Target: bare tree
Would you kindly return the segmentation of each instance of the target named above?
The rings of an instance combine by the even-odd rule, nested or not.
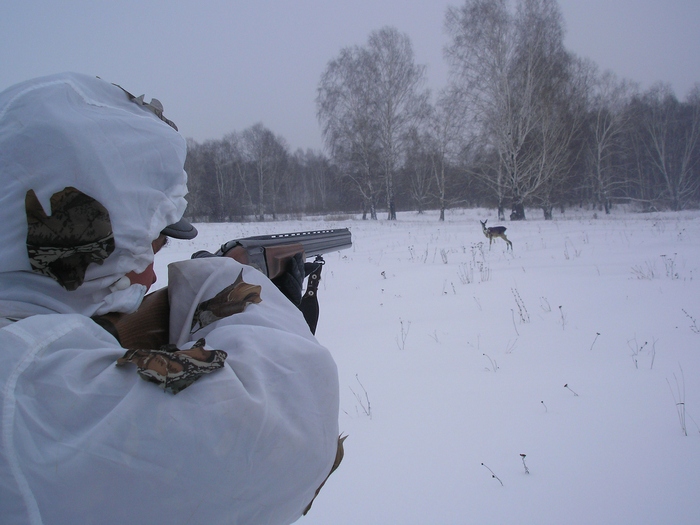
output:
[[[192,139],[187,139],[188,153],[184,169],[188,172],[188,185],[190,190],[188,214],[196,215],[204,219],[221,221],[229,220],[231,216],[240,214],[241,199],[238,185],[239,181],[235,173],[235,166],[236,158],[230,142],[226,139],[222,140],[209,140],[200,145]]]
[[[507,129],[511,87],[509,78],[511,66],[515,55],[515,40],[512,18],[505,0],[468,0],[460,7],[449,7],[446,14],[445,27],[452,40],[444,52],[450,66],[450,92],[452,99],[452,108],[462,105],[460,113],[470,116],[470,124],[464,128],[473,138],[462,137],[461,141],[479,143],[478,150],[495,154],[482,156],[494,160],[495,165],[483,164],[471,173],[481,179],[497,193],[499,219],[504,217],[505,172],[508,158],[515,159],[506,152],[506,142],[502,139],[510,136]]]
[[[231,216],[235,214],[235,205],[240,202],[240,184],[246,182],[243,176],[244,162],[241,151],[240,136],[236,133],[229,133],[221,140],[211,142],[214,173],[214,180],[220,215],[220,220],[230,220]]]
[[[461,8],[449,8],[445,24],[452,41],[446,52],[451,68],[451,81],[454,91],[461,94],[469,112],[473,116],[477,132],[483,139],[482,147],[495,153],[498,165],[481,171],[481,178],[490,179],[490,186],[500,189],[504,180],[512,201],[511,220],[525,219],[524,207],[526,202],[536,196],[559,172],[555,164],[567,147],[557,143],[559,137],[565,144],[573,130],[564,100],[557,100],[568,77],[567,66],[571,59],[563,47],[563,24],[561,14],[555,0],[519,0],[515,12],[510,12],[507,0],[467,0]],[[562,131],[566,131],[567,137],[559,136]]]
[[[545,218],[551,218],[551,194],[562,183],[554,178],[566,176],[566,168],[570,163],[571,142],[578,129],[580,113],[573,108],[577,103],[575,84],[570,82],[572,59],[565,49],[563,43],[563,20],[556,0],[521,0],[518,4],[515,17],[516,48],[513,79],[515,88],[513,92],[524,96],[515,98],[515,122],[509,128],[514,141],[505,141],[513,146],[509,149],[511,159],[519,158],[520,162],[513,161],[511,167],[507,172],[513,192],[513,199],[511,219],[525,219],[524,206],[529,197],[539,202],[545,212]],[[521,128],[520,122],[526,123]]]
[[[425,67],[415,65],[410,39],[393,28],[386,27],[371,33],[366,47],[354,47],[341,50],[340,55],[328,64],[319,84],[317,100],[318,117],[321,124],[325,142],[333,158],[342,168],[345,174],[354,181],[372,218],[376,218],[376,207],[382,184],[390,219],[396,218],[394,177],[405,153],[405,140],[408,132],[426,112],[428,92],[421,89],[424,79]]]
[[[394,179],[395,173],[405,152],[405,140],[410,129],[416,125],[427,113],[428,90],[421,89],[425,81],[425,67],[414,64],[414,55],[410,39],[406,34],[401,34],[395,28],[385,27],[370,34],[367,48],[373,67],[365,72],[372,75],[372,115],[376,122],[380,143],[381,168],[383,173],[389,220],[396,220],[396,213]]]
[[[540,108],[541,118],[538,128],[538,146],[539,160],[536,169],[543,172],[542,178],[544,182],[534,197],[543,211],[545,220],[551,220],[553,207],[558,204],[563,208],[569,182],[573,177],[574,169],[583,150],[584,125],[588,99],[592,81],[590,63],[567,54],[562,60],[563,69],[561,78],[551,88],[551,93]]]
[[[684,208],[692,197],[696,195],[700,181],[698,177],[698,149],[700,145],[700,86],[696,86],[689,96],[686,103],[679,102],[668,85],[658,84],[643,95],[643,130],[646,139],[644,143],[650,160],[656,172],[663,182],[663,187],[672,209],[676,211]]]
[[[294,185],[298,187],[293,191],[288,192],[293,195],[297,211],[326,211],[330,203],[333,183],[333,171],[328,158],[320,152],[309,149],[305,151],[300,148],[289,158],[293,165],[292,169],[295,173]]]
[[[404,173],[410,195],[416,206],[419,214],[424,212],[428,201],[433,180],[432,173],[432,166],[430,149],[432,140],[426,133],[422,133],[414,127],[408,134],[406,141],[407,146],[407,152],[404,161]]]
[[[201,145],[191,138],[187,138],[187,155],[184,168],[188,175],[188,187],[189,191],[186,215],[199,220],[205,220],[212,212],[210,202],[207,201],[209,196],[206,190],[209,185],[207,179],[205,154]]]
[[[274,219],[276,215],[276,199],[279,191],[285,180],[288,154],[288,147],[282,137],[277,137],[260,123],[258,123],[243,131],[241,138],[243,151],[246,159],[253,168],[253,178],[257,192],[256,213],[258,220],[263,221],[265,217],[265,205],[268,204]]]
[[[588,141],[586,147],[586,159],[596,202],[604,208],[606,215],[611,212],[611,200],[617,189],[628,182],[620,176],[621,172],[620,159],[621,140],[628,127],[630,114],[626,109],[635,88],[629,81],[618,80],[612,72],[607,71],[595,79],[588,118]]]
[[[451,199],[448,198],[448,167],[451,161],[455,161],[458,156],[460,149],[464,148],[466,117],[463,112],[464,106],[459,103],[459,99],[454,92],[444,90],[440,95],[436,104],[432,110],[428,119],[429,139],[429,150],[434,183],[435,194],[440,212],[439,221],[445,221],[445,211]]]
[[[379,134],[373,112],[372,88],[373,76],[377,75],[374,62],[367,51],[359,47],[343,48],[337,58],[329,62],[321,78],[316,101],[318,119],[321,124],[324,141],[334,161],[340,168],[343,175],[351,179],[362,198],[364,215],[369,211],[371,219],[377,219],[377,212],[376,208],[380,193]]]

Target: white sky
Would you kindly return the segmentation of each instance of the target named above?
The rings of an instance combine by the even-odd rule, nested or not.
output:
[[[239,131],[260,122],[287,140],[292,148],[323,147],[315,109],[316,88],[325,65],[345,46],[364,45],[370,32],[388,24],[410,35],[418,63],[427,65],[429,85],[435,92],[446,84],[446,70],[441,51],[447,40],[443,30],[445,8],[462,2],[441,0],[207,0],[170,2],[162,0],[114,0],[106,3],[92,0],[4,0],[0,22],[0,90],[30,78],[67,70],[97,75],[134,93],[162,100],[166,115],[177,123],[183,135],[201,141],[220,138],[230,131]],[[566,23],[568,49],[646,87],[657,81],[669,82],[682,99],[694,83],[700,80],[700,0],[559,0]]]

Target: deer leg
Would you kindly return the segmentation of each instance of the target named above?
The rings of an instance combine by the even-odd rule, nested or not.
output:
[[[512,242],[508,240],[505,234],[502,234],[502,237],[507,244],[510,249],[512,250]]]

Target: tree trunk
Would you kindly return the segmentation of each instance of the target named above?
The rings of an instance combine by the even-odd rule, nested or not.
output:
[[[396,220],[396,215],[395,202],[393,197],[392,197],[389,202],[389,208],[388,219],[391,220]]]
[[[518,221],[527,219],[525,218],[524,202],[515,200],[512,205],[512,210],[510,216],[510,221]]]

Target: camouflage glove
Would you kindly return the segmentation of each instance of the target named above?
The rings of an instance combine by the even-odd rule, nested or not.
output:
[[[118,367],[131,363],[137,365],[137,372],[144,380],[155,383],[163,389],[169,389],[174,395],[186,388],[201,377],[223,367],[228,353],[220,350],[204,350],[205,340],[200,338],[189,350],[180,350],[174,345],[164,345],[159,350],[145,349],[128,350],[116,363]]]

